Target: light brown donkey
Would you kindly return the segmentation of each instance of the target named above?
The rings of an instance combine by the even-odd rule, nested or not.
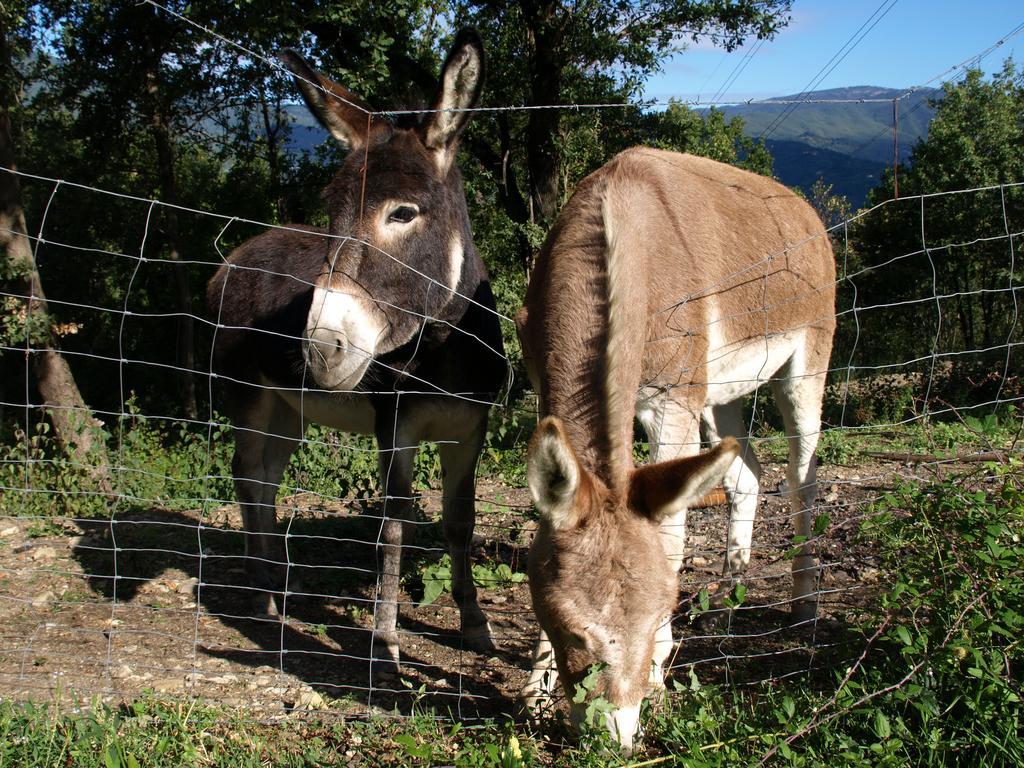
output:
[[[819,435],[822,398],[834,330],[834,261],[826,231],[812,208],[776,181],[704,158],[644,148],[625,151],[583,181],[559,217],[539,255],[517,324],[530,376],[540,397],[541,421],[528,449],[528,482],[542,521],[530,554],[529,573],[533,605],[542,630],[525,699],[530,708],[544,702],[559,675],[570,700],[588,671],[600,670],[586,689],[613,705],[604,722],[623,746],[631,749],[638,727],[639,706],[652,685],[662,685],[662,666],[673,646],[669,619],[677,598],[677,575],[684,550],[686,511],[710,486],[723,481],[732,505],[723,571],[728,583],[739,578],[748,564],[760,469],[743,425],[742,397],[769,382],[782,414],[789,443],[788,481],[798,535],[810,535],[810,509],[816,494],[814,453]],[[815,616],[816,561],[809,545],[794,560],[794,615],[804,621]],[[651,464],[635,469],[632,457],[633,416],[638,415],[651,443]],[[699,455],[701,420],[714,449]]]

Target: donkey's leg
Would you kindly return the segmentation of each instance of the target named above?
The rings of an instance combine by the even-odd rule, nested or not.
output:
[[[651,453],[651,464],[697,454],[700,448],[699,421],[700,410],[696,402],[686,400],[667,392],[643,402],[638,415],[648,437]],[[667,516],[660,526],[659,531],[665,553],[676,572],[681,569],[685,553],[687,510],[684,508]],[[671,625],[671,616],[664,616],[656,632],[650,679],[651,686],[664,687],[664,665],[674,647]]]
[[[812,510],[817,492],[815,452],[821,428],[821,410],[825,384],[825,369],[828,363],[813,366],[808,374],[808,365],[797,366],[792,360],[784,368],[771,383],[775,397],[782,415],[789,446],[789,459],[787,467],[787,481],[794,518],[795,534],[805,538],[793,563],[793,618],[799,622],[812,620],[816,616],[818,570],[815,545],[808,540],[812,533]]]
[[[723,481],[730,503],[730,511],[725,554],[723,558],[723,586],[720,594],[724,595],[741,579],[749,563],[754,522],[758,505],[759,483],[761,468],[752,446],[749,441],[742,414],[742,400],[737,400],[726,404],[710,406],[704,411],[711,442],[718,442],[722,436],[732,435],[740,442],[741,452],[730,466]]]
[[[672,633],[671,616],[665,616],[659,625],[655,634],[655,641],[650,672],[649,684],[652,689],[660,691],[664,689],[665,663],[669,658],[675,645]]]
[[[655,463],[696,455],[700,449],[699,419],[701,410],[698,404],[670,392],[657,395],[643,402],[637,413],[647,435],[651,453],[650,462]],[[660,527],[663,547],[674,569],[678,572],[682,565],[686,542],[686,509],[666,517]]]
[[[442,526],[449,549],[452,571],[452,585],[453,597],[459,608],[463,638],[467,647],[480,651],[494,651],[495,647],[489,624],[479,605],[471,571],[470,552],[475,524],[475,471],[486,432],[486,410],[480,414],[476,428],[467,439],[440,443],[439,450],[443,480],[443,499]]]
[[[531,673],[527,682],[522,689],[520,695],[525,712],[531,716],[539,714],[551,706],[552,698],[558,684],[558,673],[553,648],[545,632],[541,628],[538,641],[533,654]]]
[[[402,430],[403,419],[392,410],[389,416],[378,423],[377,436],[383,497],[378,544],[381,553],[371,657],[375,671],[379,674],[390,675],[397,674],[400,656],[397,629],[398,604],[403,536],[406,523],[411,519],[413,510],[412,485],[415,458],[418,447],[418,436],[412,436]]]
[[[301,417],[272,392],[264,391],[248,410],[235,420],[235,449],[232,465],[237,497],[240,505],[245,531],[245,564],[249,585],[254,589],[253,608],[258,615],[278,615],[274,596],[284,588],[287,562],[283,540],[276,530],[275,506],[277,491],[285,469],[303,431]]]

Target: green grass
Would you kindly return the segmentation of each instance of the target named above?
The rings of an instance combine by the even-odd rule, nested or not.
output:
[[[491,722],[462,725],[443,713],[416,707],[413,717],[360,721],[299,715],[276,723],[255,722],[241,711],[147,697],[114,709],[95,704],[62,713],[53,707],[0,703],[0,766],[41,766],[118,768],[136,766],[244,766],[423,765],[494,766],[558,765],[573,768],[608,766],[735,766],[739,765],[830,766],[1012,766],[1024,764],[1024,730],[1020,703],[1024,629],[1024,467],[1018,459],[1008,465],[979,467],[976,472],[923,487],[907,486],[894,491],[873,509],[857,536],[880,554],[883,590],[876,606],[847,628],[856,641],[852,655],[819,674],[737,688],[703,685],[692,672],[673,683],[665,699],[646,708],[644,751],[623,757],[599,731],[571,740],[563,724],[548,722],[542,736],[522,724]]]
[[[172,768],[213,767],[234,768],[326,766],[434,765],[442,763],[497,768],[514,768],[533,763],[532,740],[522,746],[509,727],[493,723],[480,727],[466,727],[425,714],[405,719],[379,718],[368,721],[347,721],[340,717],[316,720],[300,716],[277,724],[255,721],[241,712],[190,702],[177,702],[150,696],[116,708],[94,703],[80,707],[76,714],[65,714],[54,707],[0,703],[0,768],[27,766],[42,768]]]
[[[956,419],[921,419],[910,423],[878,428],[823,428],[817,450],[818,456],[824,464],[854,465],[871,458],[873,453],[934,455],[935,460],[950,459],[975,453],[1006,450],[1018,436],[1021,423],[1021,413],[1011,406],[1002,414],[987,413],[980,416],[967,415]],[[763,461],[786,462],[788,447],[782,432],[767,426],[755,432],[758,457]]]
[[[576,766],[633,765],[723,766],[764,764],[795,766],[956,766],[1024,764],[1021,713],[1024,618],[1024,470],[1018,458],[1003,466],[972,464],[968,471],[934,484],[898,488],[868,511],[857,536],[881,559],[878,604],[847,621],[854,655],[825,666],[833,672],[738,688],[703,685],[695,674],[675,682],[665,700],[647,708],[645,750],[630,758],[619,755],[600,732],[571,740],[563,723],[548,723],[542,737],[520,723],[458,724],[446,713],[417,709],[414,717],[357,721],[300,715],[282,722],[255,722],[242,711],[148,696],[113,709],[99,704],[49,706],[0,702],[0,768],[8,766],[200,766],[427,765],[516,766],[534,764]],[[231,496],[224,476],[230,455],[230,431],[218,424],[212,442],[204,431],[157,427],[138,420],[121,432],[121,464],[136,469],[132,494],[172,505],[213,489]],[[924,453],[945,456],[1008,449],[1019,430],[1018,411],[921,422],[898,427],[826,432],[818,451],[825,463],[858,465],[873,451]],[[82,476],[56,456],[49,431],[41,426],[26,443],[2,449],[0,501],[6,513],[35,514],[31,533],[51,536],[61,514],[88,515],[93,497],[80,494]],[[324,492],[360,495],[373,482],[374,464],[338,434],[316,431],[299,467],[291,469],[287,483]],[[484,472],[521,472],[522,441],[532,426],[527,416],[496,419]],[[492,588],[510,586],[522,576],[493,563],[473,571],[478,584]],[[785,440],[765,427],[757,446],[763,460],[784,460]],[[44,477],[50,493],[24,494],[25,455],[40,461],[31,465],[33,483]],[[436,457],[426,451],[418,482],[436,483]],[[426,565],[420,575],[444,583],[445,574]],[[324,628],[312,624],[307,631],[314,636]],[[339,481],[336,461],[346,463]]]

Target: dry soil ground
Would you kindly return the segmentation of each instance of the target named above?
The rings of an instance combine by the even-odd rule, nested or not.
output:
[[[60,701],[64,706],[92,696],[114,703],[149,691],[245,707],[251,714],[271,718],[296,710],[324,710],[341,713],[404,712],[424,703],[466,720],[513,711],[515,694],[524,681],[535,631],[526,583],[480,591],[501,648],[485,656],[461,648],[456,609],[447,593],[431,606],[418,607],[420,570],[440,555],[437,493],[426,493],[415,546],[405,557],[406,586],[401,614],[403,673],[397,680],[373,677],[368,663],[376,562],[376,523],[357,503],[326,505],[304,496],[283,500],[296,510],[289,529],[294,570],[313,597],[287,603],[285,621],[252,617],[244,576],[238,508],[180,512],[157,508],[115,515],[113,521],[57,521],[59,528],[0,516],[0,698]],[[745,606],[710,630],[688,620],[686,611],[700,588],[716,581],[726,521],[724,506],[693,511],[690,523],[692,551],[683,572],[674,673],[686,682],[691,668],[704,680],[755,681],[813,668],[822,669],[858,643],[846,622],[870,600],[880,574],[870,549],[855,543],[857,523],[875,497],[908,467],[877,463],[848,467],[821,467],[819,503],[830,515],[830,527],[821,540],[822,569],[820,618],[814,625],[787,629],[788,562],[783,555],[792,530],[781,496],[769,493],[761,499]],[[476,554],[478,563],[503,562],[522,572],[533,527],[526,491],[482,480]],[[783,476],[780,465],[765,464],[764,488],[775,489]]]

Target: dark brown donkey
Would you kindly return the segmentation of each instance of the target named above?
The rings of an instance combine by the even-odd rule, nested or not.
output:
[[[560,675],[570,699],[591,666],[601,670],[591,691],[614,705],[605,723],[626,748],[632,745],[642,698],[651,684],[662,685],[662,667],[674,643],[669,620],[677,595],[676,575],[684,552],[686,512],[711,484],[724,482],[732,508],[723,568],[726,585],[740,578],[749,560],[760,473],[743,421],[743,397],[768,382],[784,420],[789,446],[788,480],[797,534],[809,536],[816,489],[814,457],[834,325],[835,266],[828,238],[813,208],[775,181],[707,159],[650,149],[625,151],[582,182],[560,216],[539,255],[517,324],[543,416],[528,452],[528,481],[542,520],[528,560],[533,607],[543,630],[526,696],[529,705],[541,703]],[[802,621],[815,616],[816,565],[807,543],[794,560],[793,614]],[[639,416],[651,443],[652,464],[635,469],[632,457],[633,417]],[[698,456],[702,420],[715,447]]]
[[[493,648],[489,625],[478,604],[467,558],[474,527],[475,466],[484,440],[488,407],[507,379],[499,323],[485,268],[473,244],[462,180],[454,161],[459,137],[479,99],[485,61],[479,36],[467,31],[459,35],[443,67],[438,95],[429,114],[389,120],[374,112],[349,91],[314,71],[294,52],[282,56],[314,116],[349,152],[323,196],[331,219],[327,230],[305,227],[271,230],[236,248],[207,286],[208,309],[217,321],[214,370],[227,384],[226,406],[237,430],[233,470],[246,532],[247,569],[262,612],[277,613],[276,602],[295,590],[282,537],[275,529],[275,500],[283,472],[310,422],[377,436],[384,505],[379,539],[382,561],[371,656],[388,672],[398,663],[397,604],[403,525],[412,513],[413,461],[421,440],[438,440],[443,476],[443,528],[451,553],[453,591],[467,645],[483,650]]]

